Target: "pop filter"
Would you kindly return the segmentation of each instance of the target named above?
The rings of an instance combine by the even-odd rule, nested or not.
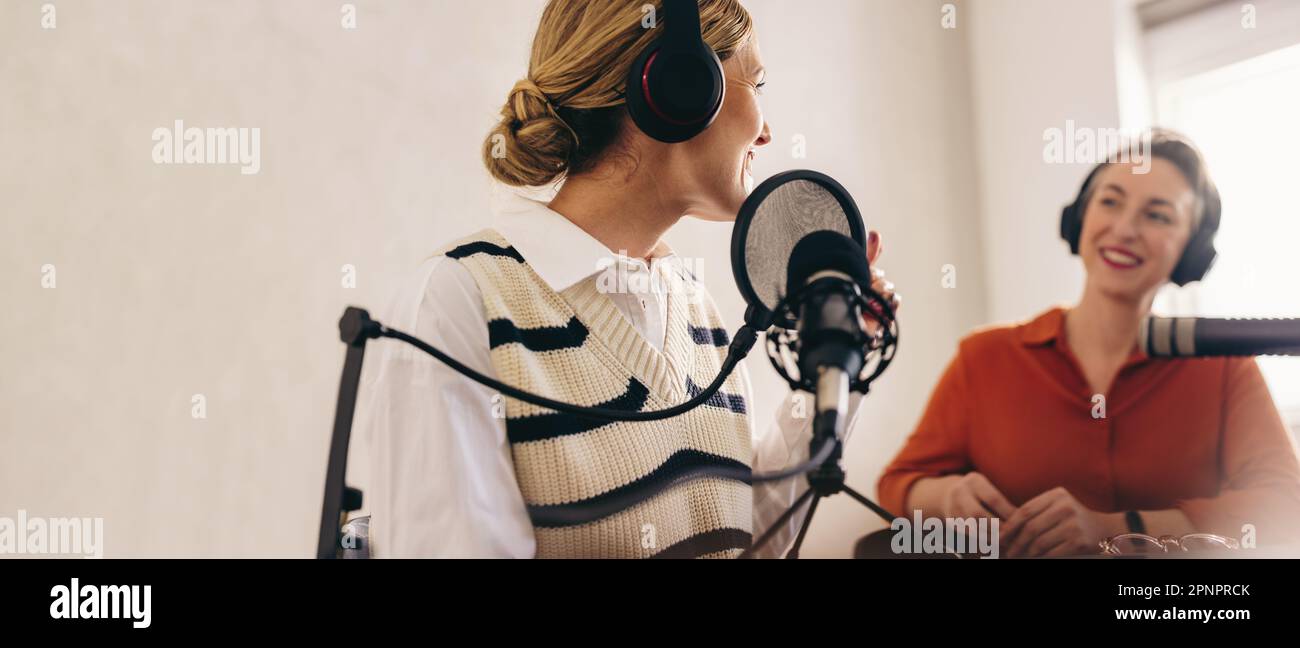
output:
[[[773,326],[792,330],[797,323],[789,317],[774,317],[785,294],[789,261],[796,245],[809,234],[820,231],[833,231],[850,238],[865,249],[866,245],[865,227],[858,208],[849,194],[838,182],[824,174],[809,170],[795,170],[773,176],[755,188],[740,209],[733,230],[731,249],[732,270],[738,287],[748,306],[745,318],[746,324],[761,332]]]

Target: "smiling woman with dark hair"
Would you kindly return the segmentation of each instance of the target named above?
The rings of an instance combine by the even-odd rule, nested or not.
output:
[[[1179,537],[1196,531],[1234,538],[1251,535],[1262,546],[1300,541],[1300,472],[1295,449],[1253,358],[1149,359],[1136,348],[1140,323],[1149,315],[1156,291],[1171,279],[1181,284],[1201,278],[1209,264],[1221,205],[1198,150],[1178,135],[1160,130],[1152,135],[1150,173],[1134,173],[1134,164],[1103,164],[1090,175],[1077,202],[1064,215],[1063,233],[1088,271],[1082,298],[1073,308],[1054,308],[1025,324],[989,329],[967,337],[934,391],[920,423],[877,484],[882,504],[893,511],[943,517],[999,517],[1004,556],[1052,556],[1097,553],[1100,541],[1127,532]]]

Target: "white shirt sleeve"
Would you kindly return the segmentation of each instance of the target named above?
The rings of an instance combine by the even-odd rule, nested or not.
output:
[[[792,390],[778,407],[764,432],[759,434],[751,412],[751,433],[754,439],[754,473],[771,473],[805,462],[810,458],[814,412],[814,399],[811,394]],[[806,476],[796,476],[781,481],[753,483],[753,532],[755,543],[809,486]],[[777,558],[783,556],[792,545],[799,529],[807,515],[808,503],[805,503],[754,556],[762,558]],[[844,442],[851,436],[863,398],[862,394],[850,391]],[[754,403],[749,373],[743,362],[739,368],[748,402]]]
[[[371,512],[371,549],[376,557],[534,557],[535,537],[516,478],[505,426],[503,397],[463,376],[419,350],[396,340],[382,339],[369,347],[377,351],[377,371],[367,376],[361,396],[368,401],[361,424],[367,431],[371,445],[371,486],[366,494]],[[496,378],[489,354],[488,331],[480,293],[466,268],[443,256],[427,260],[394,298],[380,321],[424,340],[482,374]]]

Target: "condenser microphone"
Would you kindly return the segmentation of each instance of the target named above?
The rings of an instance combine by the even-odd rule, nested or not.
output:
[[[796,244],[788,264],[787,293],[795,304],[792,311],[796,316],[799,345],[798,360],[800,375],[815,380],[816,428],[840,432],[845,422],[850,384],[863,368],[868,340],[862,321],[861,296],[871,286],[871,276],[865,250],[850,238],[835,231],[821,230],[807,235]]]
[[[1139,347],[1151,358],[1278,355],[1282,356],[1300,355],[1300,319],[1254,319],[1178,317],[1153,317],[1143,320],[1139,332]]]

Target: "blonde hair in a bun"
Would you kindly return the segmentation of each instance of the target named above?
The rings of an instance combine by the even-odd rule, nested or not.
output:
[[[618,139],[626,122],[624,87],[627,71],[638,54],[661,34],[662,24],[649,29],[642,26],[652,5],[656,16],[662,15],[662,1],[602,0],[550,0],[544,9],[533,44],[527,77],[514,84],[501,111],[501,119],[488,135],[483,148],[483,162],[494,179],[515,187],[536,187],[589,170]],[[750,16],[737,0],[700,0],[701,23],[705,42],[725,61],[749,39],[753,28]]]

